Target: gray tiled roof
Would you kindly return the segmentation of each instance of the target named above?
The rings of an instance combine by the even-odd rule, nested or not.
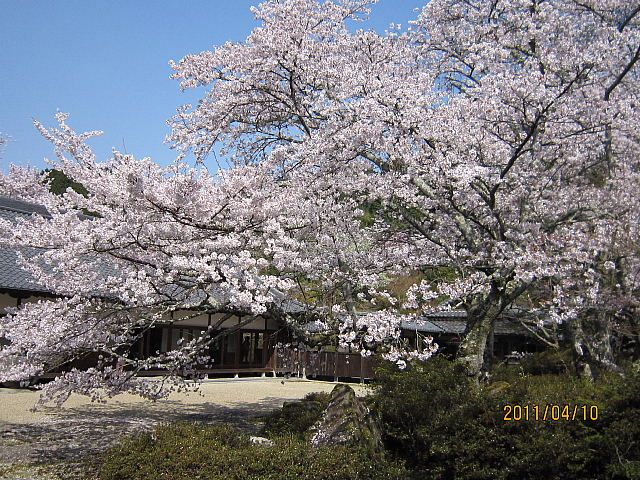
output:
[[[20,215],[27,216],[35,213],[49,218],[49,214],[44,206],[35,204],[20,200],[10,198],[4,196],[0,196],[0,216],[11,220]]]
[[[462,320],[453,320],[449,321],[445,320],[435,321],[433,322],[445,332],[443,333],[451,334],[455,334],[460,335],[464,333],[466,326],[466,322],[463,318]]]
[[[283,312],[290,314],[295,314],[309,311],[311,307],[291,297],[283,292],[274,288],[270,288],[269,291],[270,294],[274,300],[274,304],[280,308]]]
[[[416,330],[421,333],[462,335],[466,327],[466,317],[467,315],[465,311],[443,311],[439,312],[432,312],[419,319],[415,320],[403,321],[401,328],[405,330]],[[499,317],[496,322],[494,328],[495,335],[528,335],[529,333],[518,321],[509,318]]]
[[[430,319],[434,319],[447,318],[445,319],[461,318],[465,319],[467,315],[466,311],[457,310],[453,311],[449,311],[443,310],[445,311],[438,311],[429,313],[424,316]]]
[[[406,320],[402,321],[401,325],[401,329],[406,330],[416,331],[423,333],[430,333],[435,334],[446,333],[446,330],[439,326],[434,322],[422,319],[418,319],[416,320]]]
[[[0,247],[0,289],[11,290],[24,290],[38,292],[48,292],[46,288],[38,284],[33,278],[30,273],[22,269],[18,263],[18,248],[12,248]],[[36,253],[35,249],[20,249],[27,258]]]
[[[20,252],[28,258],[36,254],[38,250],[29,248],[13,248],[6,246],[0,246],[0,289],[15,290],[24,290],[38,292],[47,292],[46,288],[36,283],[31,274],[21,268],[18,263],[18,253]],[[14,222],[21,217],[27,217],[33,214],[37,214],[48,217],[49,215],[46,209],[42,206],[6,197],[0,196],[0,218]]]
[[[497,335],[532,335],[527,329],[522,326],[520,322],[515,321],[506,319],[499,319],[496,323],[494,327],[494,334]]]
[[[437,311],[426,314],[414,320],[404,321],[401,327],[402,329],[418,331],[422,333],[439,334],[463,334],[466,326],[466,317],[467,315],[465,311]]]
[[[457,318],[450,320],[427,320],[423,317],[415,320],[402,321],[401,328],[405,330],[411,330],[423,333],[438,334],[461,334],[465,332],[466,322]]]

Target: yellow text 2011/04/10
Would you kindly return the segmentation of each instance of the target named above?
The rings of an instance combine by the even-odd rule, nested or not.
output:
[[[550,404],[542,405],[534,404],[530,405],[526,404],[522,405],[518,404],[506,404],[503,408],[503,421],[573,421],[577,420],[582,421],[597,421],[600,413],[598,405],[573,404]]]

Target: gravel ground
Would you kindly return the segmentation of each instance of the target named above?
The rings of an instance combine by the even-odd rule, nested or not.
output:
[[[38,400],[38,392],[0,388],[0,479],[7,480],[29,479],[78,478],[78,468],[114,443],[123,435],[150,429],[158,423],[176,421],[227,422],[254,434],[260,427],[260,417],[289,400],[300,399],[310,392],[331,391],[335,383],[275,378],[209,379],[203,383],[199,394],[173,394],[167,399],[153,403],[130,395],[121,395],[103,404],[92,403],[88,398],[74,395],[61,408],[45,407],[35,411],[30,410]],[[352,384],[358,395],[366,395],[366,387]]]

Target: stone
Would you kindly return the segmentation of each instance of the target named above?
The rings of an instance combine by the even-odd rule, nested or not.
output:
[[[381,435],[380,430],[366,405],[357,397],[354,391],[349,385],[339,384],[332,390],[329,403],[321,418],[311,429],[311,444],[315,447],[335,445],[347,445],[360,447],[371,453],[381,451]]]
[[[253,444],[263,446],[273,446],[276,444],[271,440],[269,439],[264,437],[254,436],[250,436],[250,442]]]

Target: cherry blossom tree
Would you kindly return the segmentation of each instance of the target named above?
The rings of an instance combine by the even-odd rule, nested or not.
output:
[[[144,332],[181,307],[192,313],[175,316],[175,321],[208,312],[268,314],[274,304],[273,289],[288,289],[288,280],[265,273],[269,263],[254,253],[270,248],[276,250],[287,244],[286,225],[280,222],[279,208],[267,184],[271,177],[259,173],[260,166],[242,168],[212,176],[179,163],[163,169],[146,158],[141,160],[115,152],[111,161],[99,163],[84,142],[97,132],[78,135],[66,124],[66,115],[59,114],[60,128],[47,129],[38,124],[44,136],[55,144],[59,159],[52,164],[91,192],[86,197],[70,189],[62,196],[48,192],[49,173],[15,171],[5,178],[5,192],[45,205],[51,218],[32,216],[13,225],[4,222],[6,243],[23,248],[23,264],[43,286],[61,298],[28,304],[10,313],[2,321],[0,334],[11,342],[0,351],[3,381],[26,379],[77,355],[96,351],[105,362],[86,372],[70,371],[47,388],[63,400],[70,391],[89,392],[103,386],[107,395],[129,389],[152,397],[163,394],[158,385],[135,381],[133,375],[143,369],[165,367],[179,384],[178,374],[199,362],[199,357],[215,338],[207,334],[176,350],[142,359],[129,358],[128,347]]]
[[[35,215],[2,224],[4,244],[19,249],[22,265],[43,286],[59,297],[13,308],[0,322],[0,336],[9,342],[0,351],[0,381],[23,381],[88,355],[98,357],[98,364],[85,371],[72,368],[44,387],[42,401],[62,402],[74,391],[99,399],[128,391],[155,399],[174,391],[198,386],[184,382],[184,375],[198,375],[197,366],[209,363],[210,344],[251,322],[255,315],[281,320],[298,331],[321,314],[325,320],[340,317],[346,277],[352,286],[370,283],[374,271],[392,263],[395,246],[387,249],[361,227],[356,201],[334,200],[335,193],[324,188],[324,197],[309,196],[305,190],[292,191],[278,171],[268,164],[243,165],[211,176],[206,169],[178,163],[163,168],[149,161],[116,152],[108,162],[98,162],[86,142],[99,131],[79,134],[69,127],[66,114],[57,114],[59,127],[49,129],[37,123],[42,134],[55,145],[57,157],[50,165],[84,187],[78,191],[70,188],[62,195],[50,191],[50,172],[16,168],[0,179],[3,194],[45,205],[49,217]],[[226,314],[203,334],[169,352],[159,352],[140,359],[130,349],[141,336],[159,324],[182,321],[205,313]],[[317,312],[311,298],[303,298],[309,310],[294,316],[283,307],[283,294],[299,286],[298,292],[311,292],[301,281],[334,297],[329,307]],[[168,382],[149,382],[135,376],[146,369],[165,369]],[[230,330],[217,328],[232,314],[244,319]]]
[[[475,376],[482,366],[487,337],[498,315],[519,301],[544,314],[539,323],[568,324],[578,353],[588,349],[580,328],[582,315],[602,304],[603,278],[613,269],[622,280],[608,291],[635,312],[634,294],[637,290],[637,112],[638,8],[625,1],[594,2],[521,0],[516,2],[435,0],[429,3],[408,32],[393,31],[385,36],[361,30],[351,33],[344,21],[366,13],[367,2],[269,2],[255,12],[263,24],[242,44],[232,44],[185,58],[173,67],[184,88],[206,85],[210,89],[196,107],[185,106],[173,120],[174,146],[202,158],[220,142],[238,163],[272,162],[294,190],[322,184],[328,177],[343,197],[381,206],[375,227],[382,237],[404,247],[404,258],[397,258],[403,269],[455,268],[456,281],[418,284],[411,292],[409,307],[434,306],[434,300],[446,298],[445,307],[460,306],[468,312],[468,328],[458,357]],[[548,290],[533,302],[530,292]],[[372,325],[381,322],[378,314],[370,316]]]
[[[602,364],[613,361],[581,334],[583,317],[605,307],[615,314],[636,310],[637,277],[638,171],[638,70],[635,66],[640,55],[639,6],[625,1],[597,2],[556,1],[478,2],[442,1],[429,3],[416,23],[416,35],[426,61],[439,72],[439,86],[449,97],[447,123],[454,133],[437,138],[455,168],[459,164],[469,176],[446,196],[450,217],[457,228],[455,254],[471,281],[461,298],[473,321],[460,353],[477,371],[483,342],[496,314],[533,288],[551,287],[547,300],[530,305],[548,313],[556,322],[568,322],[577,353],[590,349]],[[621,281],[617,283],[604,280],[615,271]],[[612,295],[620,300],[606,306]],[[435,189],[445,194],[447,185]]]
[[[290,0],[265,2],[253,10],[261,25],[242,43],[229,43],[171,64],[182,88],[207,87],[198,105],[184,105],[173,118],[170,142],[179,152],[178,161],[167,168],[117,152],[102,164],[84,142],[96,133],[76,134],[59,114],[60,127],[40,130],[55,145],[58,158],[51,166],[87,188],[87,197],[69,190],[61,197],[49,193],[44,176],[17,168],[0,179],[2,192],[45,204],[52,218],[35,217],[2,228],[5,243],[38,249],[36,258],[25,258],[25,266],[61,299],[24,306],[2,319],[0,334],[12,342],[0,352],[1,380],[24,378],[80,351],[99,351],[106,361],[86,372],[70,372],[48,386],[49,396],[63,399],[70,391],[113,394],[127,390],[155,397],[165,392],[134,377],[141,369],[162,365],[181,388],[179,373],[198,362],[212,336],[203,336],[173,351],[142,360],[129,358],[126,346],[170,311],[243,312],[284,317],[273,291],[289,292],[309,304],[316,318],[341,326],[343,343],[368,354],[383,342],[388,358],[429,358],[434,346],[406,354],[398,337],[401,314],[415,316],[425,309],[464,308],[469,322],[458,358],[474,376],[481,372],[487,339],[498,316],[514,305],[524,305],[535,320],[531,327],[541,337],[550,325],[567,327],[576,351],[611,365],[606,329],[621,321],[637,322],[638,264],[638,106],[639,9],[623,0],[479,1],[431,0],[408,30],[396,28],[385,34],[350,29],[350,23],[365,19],[372,2]],[[404,304],[384,289],[390,278],[408,271],[430,271],[447,267],[454,276],[413,285]],[[232,160],[232,168],[211,174],[205,167],[207,155],[217,146]],[[585,320],[601,317],[597,335],[587,333]],[[196,154],[196,165],[184,164],[188,153]]]

